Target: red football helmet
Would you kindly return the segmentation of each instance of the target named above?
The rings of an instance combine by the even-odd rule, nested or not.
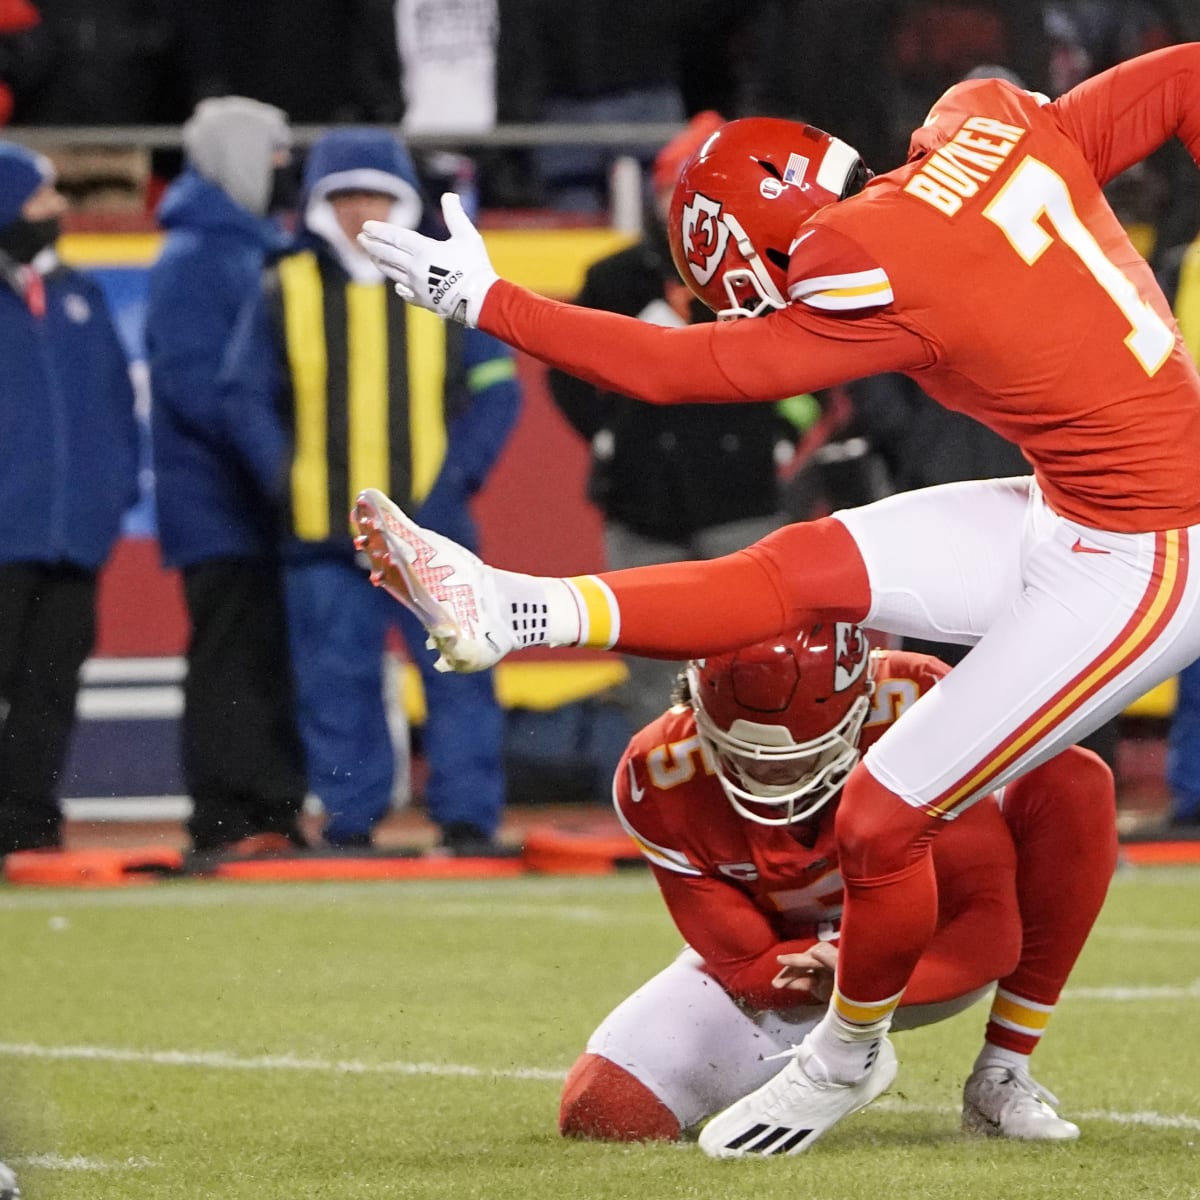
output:
[[[812,126],[777,118],[748,118],[727,123],[710,135],[683,167],[672,198],[669,226],[671,251],[678,272],[695,295],[724,320],[785,307],[787,269],[792,245],[800,226],[818,210],[856,190],[870,177],[858,153],[844,142]]]
[[[834,796],[859,758],[858,744],[873,689],[869,646],[862,629],[850,623],[823,622],[731,652],[688,663],[687,678],[698,734],[730,802],[742,817],[762,825],[783,826],[808,819]]]

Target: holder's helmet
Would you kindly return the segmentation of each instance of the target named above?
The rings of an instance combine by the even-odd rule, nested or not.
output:
[[[845,623],[823,622],[734,651],[687,664],[688,691],[698,734],[730,802],[742,817],[762,825],[782,826],[809,819],[836,794],[860,756],[858,744],[873,692],[870,647],[860,626]]]

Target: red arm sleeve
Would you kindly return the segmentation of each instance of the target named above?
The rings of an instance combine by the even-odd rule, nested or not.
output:
[[[1124,62],[1078,85],[1048,107],[1068,134],[1079,146],[1102,185],[1155,150],[1174,135],[1178,135],[1195,161],[1200,165],[1200,42],[1165,48]]]
[[[902,1000],[905,1005],[928,1004],[952,999],[1003,977],[1014,968],[1020,953],[1022,936],[1015,889],[1015,851],[1002,816],[991,799],[983,799],[944,831],[933,842],[939,906],[938,929],[916,968]]]
[[[804,994],[773,988],[771,981],[781,968],[775,956],[785,953],[800,953],[815,944],[816,938],[779,941],[766,916],[734,886],[708,876],[686,876],[651,865],[661,892],[677,928],[691,947],[702,956],[711,974],[733,997],[759,1010],[797,1007]]]
[[[543,361],[606,390],[658,404],[776,400],[883,372],[900,371],[929,363],[931,356],[925,341],[901,323],[881,317],[839,319],[808,312],[795,305],[759,318],[667,329],[621,315],[555,302],[502,280],[492,286],[483,305],[479,328]]]

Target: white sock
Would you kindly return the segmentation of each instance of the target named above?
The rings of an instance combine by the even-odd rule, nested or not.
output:
[[[579,645],[581,635],[579,608],[571,589],[564,579],[543,577],[493,569],[493,577],[505,616],[509,620],[518,648],[542,645],[551,646]]]
[[[1025,1075],[1029,1075],[1030,1056],[985,1042],[974,1064],[973,1071],[991,1067],[1003,1067]]]
[[[804,1070],[817,1081],[841,1084],[855,1084],[865,1076],[873,1064],[887,1027],[867,1032],[854,1040],[848,1040],[838,1035],[831,1013],[827,1013],[806,1038],[806,1045],[812,1054],[804,1064]]]

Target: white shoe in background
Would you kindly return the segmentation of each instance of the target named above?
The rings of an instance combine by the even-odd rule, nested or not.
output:
[[[970,1133],[1021,1140],[1075,1140],[1081,1132],[1076,1125],[1059,1117],[1050,1105],[1059,1103],[1056,1098],[1027,1075],[1004,1066],[990,1066],[975,1070],[964,1084],[962,1124],[964,1130]]]

